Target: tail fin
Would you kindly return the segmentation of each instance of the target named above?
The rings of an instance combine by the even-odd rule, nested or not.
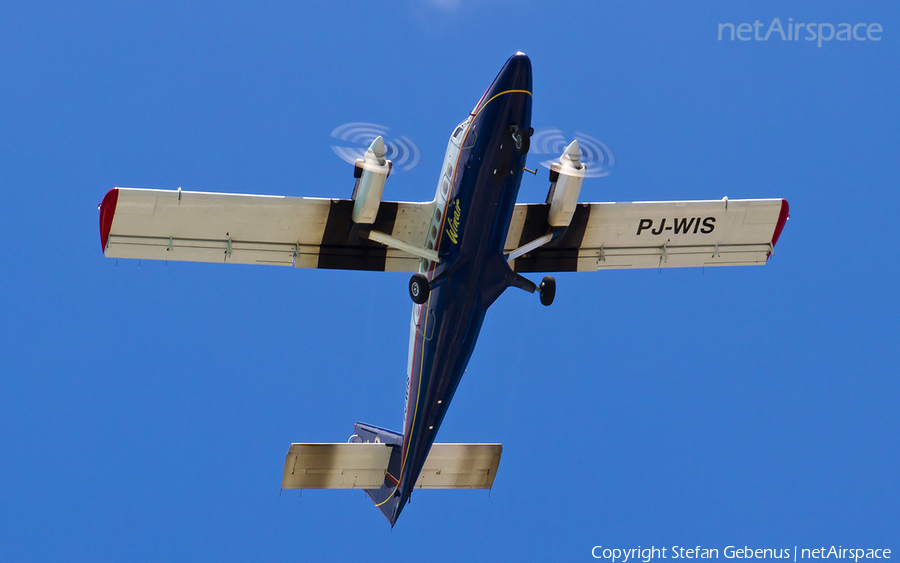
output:
[[[360,422],[354,425],[355,434],[350,441],[356,443],[384,443],[392,446],[390,458],[384,480],[379,489],[365,489],[366,494],[373,502],[392,526],[396,520],[400,499],[397,488],[401,463],[401,455],[403,436],[390,430]]]

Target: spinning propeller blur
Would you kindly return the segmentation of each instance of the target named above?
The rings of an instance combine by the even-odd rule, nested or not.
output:
[[[351,122],[335,127],[330,136],[340,142],[332,145],[333,151],[343,160],[351,164],[355,163],[356,159],[362,158],[367,148],[377,136],[382,136],[387,151],[385,157],[393,162],[393,170],[410,170],[416,166],[420,159],[420,152],[417,146],[406,136],[392,136],[388,127],[374,123],[358,122]]]

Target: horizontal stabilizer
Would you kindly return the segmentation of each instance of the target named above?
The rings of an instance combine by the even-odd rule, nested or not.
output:
[[[502,449],[501,444],[433,444],[416,484],[416,488],[437,489],[465,488],[478,489],[490,489],[499,466]]]
[[[378,489],[384,484],[392,450],[400,446],[378,443],[334,443],[330,444],[292,444],[286,457],[282,485],[284,489],[340,489],[344,488],[367,489]],[[434,444],[417,481],[415,488],[442,489],[490,489],[499,465],[502,448],[501,444]]]
[[[313,489],[311,488],[338,489],[346,488],[377,489],[382,485],[390,458],[392,446],[387,444],[371,443],[337,443],[333,444],[292,444],[286,457],[282,488]]]

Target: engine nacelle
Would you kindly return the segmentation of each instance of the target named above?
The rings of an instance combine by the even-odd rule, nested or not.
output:
[[[371,224],[375,221],[381,201],[385,182],[392,169],[392,161],[385,159],[386,149],[382,137],[378,136],[367,149],[363,158],[357,159],[355,163],[354,176],[357,178],[352,197],[354,204],[351,217],[354,223],[361,224]]]
[[[552,164],[550,176],[551,184],[546,203],[550,203],[550,210],[548,216],[548,222],[551,227],[567,227],[570,223],[576,208],[582,184],[586,171],[586,165],[580,162],[581,154],[577,140],[573,140],[560,157],[557,162]]]

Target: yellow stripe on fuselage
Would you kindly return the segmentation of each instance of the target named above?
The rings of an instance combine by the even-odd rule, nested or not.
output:
[[[516,93],[525,93],[533,97],[533,95],[530,91],[526,90],[510,90],[502,92],[495,95],[485,102],[479,109],[477,113],[473,115],[473,123],[475,119],[491,101],[500,96],[505,94]]]

